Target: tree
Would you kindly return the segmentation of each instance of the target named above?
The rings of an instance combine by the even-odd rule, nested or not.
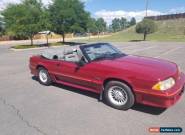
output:
[[[90,15],[89,13],[85,11],[84,7],[84,3],[78,0],[53,0],[53,5],[52,3],[49,7],[49,12],[50,20],[52,28],[52,31],[58,34],[61,34],[63,39],[63,42],[65,42],[65,33],[71,32],[75,33],[76,32],[83,32],[87,31],[87,26],[89,19],[88,19]]]
[[[122,17],[120,20],[121,29],[123,30],[124,29],[127,27],[127,19]]]
[[[98,32],[99,33],[107,31],[106,30],[106,25],[107,25],[103,18],[99,18],[96,20],[96,24],[95,22]]]
[[[4,32],[4,23],[3,18],[0,14],[0,36],[2,36]]]
[[[33,45],[33,36],[41,30],[41,24],[40,26],[41,16],[43,11],[42,6],[42,4],[40,0],[23,0],[21,4],[12,4],[7,7],[2,13],[4,17],[6,30],[10,35],[20,37],[25,37],[30,38],[31,42],[31,45]]]
[[[136,28],[136,32],[139,33],[143,33],[144,35],[144,40],[146,40],[146,38],[147,34],[154,33],[157,29],[157,27],[154,21],[149,19],[144,19],[143,21],[137,24]]]
[[[133,17],[132,17],[129,24],[131,25],[129,26],[132,26],[136,24],[136,19]]]
[[[122,17],[123,18],[118,19],[120,18],[114,18],[112,21],[112,28],[114,32],[120,31],[128,27],[128,24],[127,19]]]
[[[122,21],[118,18],[116,18],[112,20],[112,28],[114,32],[120,31],[122,27],[120,22]]]
[[[40,33],[43,34],[41,33],[45,34],[46,38],[46,43],[48,47],[49,45],[49,38],[48,37],[51,33],[50,29],[52,28],[49,20],[49,13],[47,9],[45,7],[41,16],[41,19],[40,24],[43,31]]]
[[[89,20],[87,24],[87,26],[88,32],[93,33],[97,33],[98,31],[98,29],[96,25],[96,20],[93,18],[89,18]]]
[[[41,27],[43,31],[47,31],[51,29],[52,28],[49,17],[49,11],[45,8],[44,7],[41,15],[40,18],[40,27]]]

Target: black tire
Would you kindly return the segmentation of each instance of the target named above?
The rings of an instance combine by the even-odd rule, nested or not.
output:
[[[41,84],[47,86],[51,85],[52,81],[48,72],[45,68],[41,67],[39,67],[38,70],[38,79],[40,83]],[[43,81],[43,80],[40,75],[40,72],[44,72],[46,76],[45,77],[47,78],[46,81]]]
[[[133,93],[130,87],[124,83],[123,82],[115,81],[111,81],[107,83],[105,87],[104,96],[107,104],[116,109],[123,110],[127,110],[131,108],[134,104],[135,102],[135,98]],[[114,97],[117,97],[115,96],[110,97],[112,96],[110,95],[114,95],[112,91],[115,88],[119,88],[118,91],[122,93],[121,94],[124,99],[121,102],[123,103],[119,104],[120,103],[116,104],[115,102],[120,102],[121,101],[117,101]],[[114,103],[113,101],[114,99],[115,101]]]

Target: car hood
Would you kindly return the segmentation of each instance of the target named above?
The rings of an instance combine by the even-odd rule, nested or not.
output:
[[[128,55],[120,58],[117,58],[109,60],[105,60],[99,61],[102,65],[108,66],[112,68],[113,69],[131,72],[137,74],[139,74],[144,77],[152,77],[156,79],[161,80],[165,79],[168,77],[176,77],[176,76],[178,69],[176,64],[168,61],[154,58]]]

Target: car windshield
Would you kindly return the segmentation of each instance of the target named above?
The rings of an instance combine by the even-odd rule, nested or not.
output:
[[[126,55],[124,54],[116,48],[109,44],[94,44],[96,45],[91,45],[85,46],[83,47],[83,51],[90,61],[100,60],[105,59],[110,59],[120,57]]]

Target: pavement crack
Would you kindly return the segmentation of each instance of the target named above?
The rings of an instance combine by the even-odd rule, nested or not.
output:
[[[29,121],[25,119],[23,115],[22,115],[20,110],[13,105],[7,102],[7,100],[3,99],[5,98],[0,97],[0,101],[6,106],[7,106],[11,108],[15,111],[18,118],[22,121],[29,127],[34,129],[38,132],[43,135],[47,135],[47,133],[46,133],[39,128],[39,127],[32,125]]]

